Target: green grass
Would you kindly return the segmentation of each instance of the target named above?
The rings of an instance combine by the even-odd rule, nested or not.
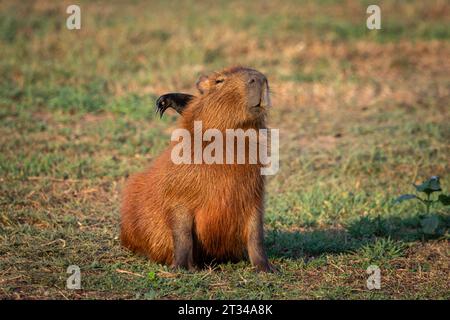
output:
[[[65,4],[45,0],[34,6],[26,2],[4,1],[0,6],[0,298],[112,299],[119,298],[160,299],[450,299],[448,275],[450,208],[436,205],[428,216],[421,204],[410,202],[394,205],[393,200],[400,194],[414,192],[411,183],[439,174],[444,191],[450,191],[449,67],[447,62],[450,51],[449,5],[442,1],[382,1],[382,31],[368,31],[365,27],[367,1],[297,1],[254,3],[243,1],[223,1],[214,6],[207,2],[118,2],[110,3],[81,1],[82,29],[78,31],[65,30]],[[248,262],[218,265],[193,273],[170,270],[124,250],[118,241],[120,194],[126,177],[146,167],[167,145],[178,116],[168,111],[161,120],[154,112],[155,98],[169,91],[195,92],[194,84],[199,74],[237,63],[252,66],[267,74],[273,91],[270,127],[280,129],[280,172],[268,178],[265,225],[267,252],[280,274],[255,274]],[[74,264],[81,267],[82,291],[66,290],[67,267]],[[374,263],[382,269],[381,290],[366,289],[366,268]],[[439,225],[431,233],[426,229],[426,219],[435,219]]]

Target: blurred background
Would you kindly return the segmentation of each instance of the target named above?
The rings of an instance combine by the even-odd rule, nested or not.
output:
[[[436,205],[429,215],[417,202],[393,205],[392,200],[401,194],[415,192],[410,184],[439,174],[443,190],[449,191],[450,128],[449,123],[450,81],[450,5],[448,1],[376,1],[381,9],[381,30],[366,29],[367,7],[374,1],[76,1],[81,9],[81,30],[66,29],[68,1],[0,1],[0,297],[17,298],[132,298],[449,298],[448,265],[448,207]],[[268,179],[266,224],[269,255],[285,272],[268,280],[269,288],[254,280],[249,265],[224,266],[224,273],[167,276],[168,270],[121,250],[118,239],[118,212],[121,188],[127,175],[143,169],[165,148],[179,116],[169,110],[161,120],[154,112],[154,102],[159,95],[173,91],[196,93],[194,84],[199,75],[236,64],[254,67],[267,75],[273,93],[269,126],[280,129],[280,172]],[[384,266],[386,284],[380,292],[365,291],[364,269],[372,262]],[[66,269],[69,264],[79,264],[84,274],[83,291],[65,290]],[[241,274],[252,284],[239,286]],[[434,228],[424,228],[431,217]]]

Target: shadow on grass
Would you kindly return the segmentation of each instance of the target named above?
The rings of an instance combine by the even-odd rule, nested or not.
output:
[[[404,242],[423,241],[448,237],[448,232],[450,225],[450,216],[446,216],[438,214],[432,214],[428,215],[419,215],[406,218],[393,217],[384,218],[379,216],[374,218],[363,217],[348,223],[344,229],[325,229],[305,231],[306,232],[278,230],[274,229],[266,231],[266,245],[269,256],[277,258],[289,258],[294,259],[301,258],[329,253],[343,253],[357,250],[362,247],[375,242],[381,238]]]

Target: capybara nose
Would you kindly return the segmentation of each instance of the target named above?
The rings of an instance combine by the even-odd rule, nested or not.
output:
[[[253,71],[249,76],[248,80],[248,84],[251,85],[260,84],[258,85],[263,85],[267,80],[265,76],[259,72]]]
[[[248,103],[249,107],[261,106],[261,103],[269,105],[268,98],[268,83],[266,77],[261,73],[255,70],[248,70],[246,74],[248,98]]]

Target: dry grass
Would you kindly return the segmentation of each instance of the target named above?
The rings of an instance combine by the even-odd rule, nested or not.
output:
[[[450,95],[450,7],[446,1],[416,2],[382,1],[382,31],[365,30],[365,1],[245,2],[168,2],[82,2],[82,30],[70,32],[64,28],[66,2],[43,1],[25,2],[4,1],[0,3],[0,189],[0,297],[8,299],[48,299],[185,298],[210,299],[223,298],[324,299],[450,299],[448,228],[450,223],[448,207],[436,206],[432,214],[440,218],[440,231],[430,235],[422,230],[423,208],[413,203],[392,206],[392,198],[411,191],[410,183],[439,174],[445,191],[449,191],[450,128],[448,124]],[[171,91],[195,92],[194,84],[198,74],[236,63],[253,66],[268,75],[273,93],[270,127],[281,129],[281,167],[278,174],[269,178],[266,223],[266,241],[270,256],[282,271],[277,275],[255,275],[248,263],[216,266],[198,273],[174,272],[136,256],[119,247],[118,211],[121,187],[128,174],[142,169],[165,147],[177,116],[170,112],[161,121],[152,111],[156,96]],[[81,267],[82,291],[66,290],[66,268],[73,263]],[[367,290],[365,270],[369,264],[379,264],[382,274],[381,290]]]

